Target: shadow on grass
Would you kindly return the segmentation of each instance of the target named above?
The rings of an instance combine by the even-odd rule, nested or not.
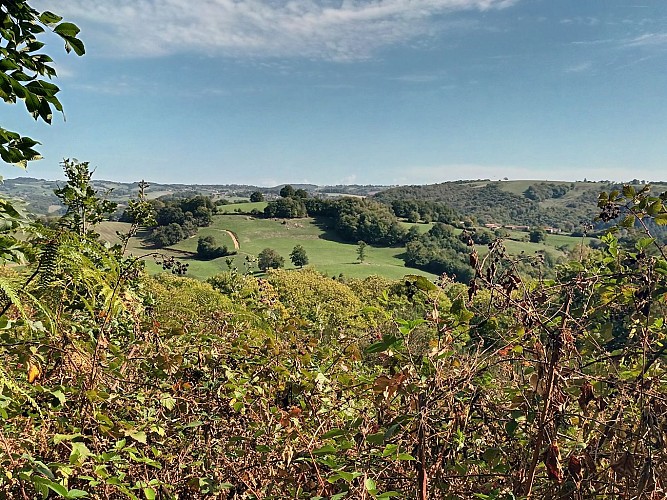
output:
[[[323,232],[318,236],[318,238],[339,243],[353,244],[351,242],[343,240],[334,229],[334,221],[330,218],[322,217],[318,217],[314,219],[314,225]]]

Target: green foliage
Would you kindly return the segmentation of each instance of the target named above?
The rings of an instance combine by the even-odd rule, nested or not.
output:
[[[524,196],[535,201],[541,201],[553,198],[560,198],[562,197],[574,188],[574,184],[550,183],[541,182],[543,183],[539,183],[531,184],[524,193]]]
[[[294,266],[302,267],[308,264],[309,260],[305,248],[301,245],[296,245],[290,254],[290,259]]]
[[[262,192],[258,191],[254,191],[250,196],[250,202],[260,202],[264,201],[264,196]]]
[[[560,267],[554,281],[527,280],[518,271],[518,261],[507,256],[498,241],[481,257],[471,247],[474,276],[466,286],[445,279],[436,285],[416,275],[395,283],[375,277],[362,280],[333,280],[310,269],[298,271],[270,270],[262,279],[230,269],[207,282],[165,275],[152,279],[140,273],[135,261],[104,247],[92,236],[64,227],[37,246],[54,264],[48,286],[30,278],[37,264],[2,271],[0,287],[10,300],[0,320],[0,415],[3,444],[0,448],[0,495],[32,498],[50,494],[73,498],[198,498],[235,496],[251,498],[608,498],[658,496],[667,468],[665,449],[665,373],[667,261],[648,233],[627,250],[613,234],[604,237],[601,249]],[[640,221],[662,217],[661,198],[635,192],[631,198],[617,194],[605,200]],[[429,237],[460,241],[447,226],[437,225]]]
[[[0,38],[4,43],[0,44],[0,97],[7,103],[14,103],[19,99],[24,101],[27,110],[35,120],[40,119],[50,124],[52,119],[53,109],[62,112],[63,108],[56,95],[60,91],[57,86],[42,77],[50,78],[56,75],[51,58],[40,50],[45,46],[37,37],[48,28],[65,42],[66,52],[74,51],[78,55],[83,55],[85,51],[83,44],[77,37],[79,30],[74,24],[62,21],[61,17],[48,11],[40,12],[31,7],[26,0],[15,0],[0,4]],[[39,159],[39,154],[34,148],[39,142],[0,127],[0,157],[4,162],[25,167],[29,161]]]
[[[284,258],[278,254],[275,250],[270,248],[266,248],[260,252],[257,258],[257,263],[260,270],[265,271],[272,268],[279,268],[284,266]]]
[[[286,185],[281,188],[279,193],[282,198],[289,198],[294,197],[295,191],[293,187],[290,184]]]
[[[268,218],[296,218],[305,217],[307,214],[305,205],[301,199],[292,197],[283,197],[268,203],[264,210],[264,216]]]
[[[546,240],[547,233],[546,232],[543,228],[536,228],[531,230],[529,234],[529,238],[530,242],[535,243],[540,243]]]
[[[182,226],[176,223],[172,223],[165,226],[159,226],[154,229],[151,234],[150,240],[155,246],[160,248],[163,247],[170,246],[180,241],[186,237],[184,232]]]
[[[357,260],[361,263],[365,262],[366,257],[366,253],[368,245],[363,241],[359,241],[357,245]]]
[[[433,210],[433,220],[452,224],[472,217],[477,221],[474,225],[482,225],[486,223],[533,226],[552,226],[568,232],[582,229],[582,224],[587,224],[596,216],[595,201],[600,190],[611,189],[611,185],[607,182],[595,183],[567,183],[563,182],[539,183],[521,181],[493,182],[488,180],[460,181],[421,186],[404,186],[385,190],[375,195],[375,199],[392,205],[397,215],[405,217],[407,213],[402,207],[419,206],[421,211]],[[440,210],[435,208],[438,204],[446,208],[451,215],[444,211],[441,217],[435,214]],[[466,216],[454,216],[455,212]]]
[[[154,205],[159,204],[155,209],[155,219],[157,226],[151,233],[149,240],[157,247],[164,247],[173,245],[184,239],[196,234],[199,227],[205,227],[210,225],[212,221],[212,216],[215,206],[209,197],[197,195],[193,197],[180,198],[164,201],[153,202]]]
[[[419,268],[440,275],[445,274],[461,282],[467,283],[473,278],[473,270],[468,263],[470,251],[470,247],[464,243],[455,234],[452,227],[441,223],[436,223],[428,232],[407,243],[404,258],[407,266]]]
[[[116,210],[117,204],[111,201],[99,199],[98,195],[91,182],[91,174],[88,162],[82,162],[66,159],[61,163],[67,180],[64,186],[53,191],[66,208],[66,213],[60,220],[60,224],[71,230],[76,231],[81,235],[94,235],[92,228],[104,218]]]
[[[346,241],[358,241],[362,240],[370,244],[386,246],[397,245],[405,241],[407,230],[399,224],[397,219],[391,210],[386,205],[365,199],[343,198],[334,203],[331,208],[334,214],[334,226],[339,235]]]
[[[230,255],[227,246],[219,246],[213,236],[207,236],[198,238],[197,251],[197,255],[203,259],[213,259],[229,255]]]

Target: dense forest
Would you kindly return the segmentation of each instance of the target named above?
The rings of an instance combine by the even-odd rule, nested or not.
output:
[[[480,232],[461,238],[442,220],[422,235],[399,233],[394,204],[344,199],[330,205],[287,189],[280,197],[326,216],[349,239],[366,238],[392,244],[400,235],[418,260],[422,247],[468,256],[465,284],[454,281],[448,268],[437,282],[409,274],[401,280],[329,278],[310,268],[257,273],[231,268],[205,282],[183,277],[184,264],[156,253],[165,272],[153,277],[145,271],[144,258],[126,254],[128,242],[140,229],[155,226],[157,213],[141,184],[125,211],[130,224],[115,246],[101,240],[95,229],[119,208],[94,186],[88,163],[64,160],[65,180],[53,191],[65,213],[49,225],[34,219],[12,200],[0,199],[0,461],[0,495],[4,498],[188,499],[205,498],[248,499],[502,499],[665,498],[667,470],[667,254],[651,230],[667,225],[667,193],[630,185],[598,193],[597,218],[608,227],[597,249],[590,249],[557,266],[552,277],[525,274],[526,258],[509,256],[501,239]],[[41,57],[40,29],[52,29],[76,55],[85,52],[76,26],[20,0],[1,4],[0,88],[6,101],[22,100],[34,117],[49,122],[51,107],[60,110],[56,86],[40,78],[55,74],[49,57]],[[24,164],[37,157],[37,141],[0,128],[0,152],[5,163]],[[166,205],[162,216],[204,221],[212,208],[205,199],[186,198]],[[533,197],[570,195],[546,187],[530,191]],[[435,217],[435,205],[416,203],[413,211]],[[469,242],[491,238],[483,255]],[[481,190],[480,201],[491,192],[504,197],[497,184]]]

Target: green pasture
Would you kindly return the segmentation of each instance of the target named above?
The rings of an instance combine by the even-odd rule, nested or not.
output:
[[[219,246],[227,246],[231,252],[234,248],[234,243],[227,231],[234,233],[238,239],[240,247],[237,254],[229,257],[237,268],[243,270],[245,257],[249,255],[255,257],[265,248],[272,248],[284,257],[286,269],[294,268],[288,256],[296,244],[301,244],[305,249],[309,259],[309,265],[328,275],[340,275],[361,278],[376,274],[391,279],[400,279],[406,274],[418,274],[434,278],[431,274],[404,266],[400,257],[405,248],[393,248],[367,247],[365,263],[357,262],[357,244],[342,242],[333,231],[309,218],[272,220],[237,214],[232,215],[215,215],[211,226],[200,229],[197,235],[182,241],[171,247],[159,250],[163,254],[174,257],[189,264],[188,276],[203,279],[228,269],[226,257],[206,261],[198,260],[195,255],[199,236],[213,236]],[[532,255],[539,250],[548,250],[557,257],[566,255],[557,248],[566,246],[570,249],[582,242],[582,238],[563,235],[547,235],[546,242],[536,243],[521,240],[528,238],[528,232],[508,231],[511,235],[503,241],[509,254],[517,255],[521,253]],[[162,268],[149,256],[157,251],[145,244],[144,239],[149,233],[145,232],[130,240],[127,253],[137,256],[146,256],[146,266],[150,273],[162,272]],[[126,232],[130,224],[118,222],[105,222],[96,228],[102,238],[113,243],[119,242],[115,231]],[[421,232],[426,232],[433,224],[413,224],[402,222],[405,227],[416,225]],[[265,202],[225,206],[233,209],[237,206],[265,205]],[[477,250],[484,254],[487,246],[479,245]]]
[[[272,220],[262,219],[241,215],[215,215],[211,226],[200,229],[198,235],[182,241],[171,247],[159,250],[159,252],[189,264],[188,275],[202,280],[228,269],[226,257],[205,261],[195,259],[198,236],[213,236],[219,245],[224,245],[233,250],[233,241],[225,231],[230,230],[239,238],[240,248],[237,255],[230,257],[236,267],[242,270],[245,256],[256,256],[265,248],[272,248],[285,258],[285,269],[294,268],[288,256],[296,244],[300,244],[305,248],[309,259],[309,265],[330,276],[342,274],[347,277],[362,278],[372,275],[378,275],[391,279],[399,279],[408,274],[424,275],[435,280],[435,275],[404,266],[400,256],[404,248],[380,248],[368,246],[364,263],[357,263],[357,244],[343,243],[330,231],[317,225],[313,219]],[[106,222],[99,225],[97,230],[102,238],[113,243],[119,242],[115,231],[127,232],[130,224],[117,222]],[[147,233],[141,234],[130,240],[127,253],[137,256],[146,256],[158,251],[142,243]],[[151,273],[161,272],[162,268],[155,263],[152,257],[145,258],[147,270]]]
[[[240,269],[246,255],[257,256],[264,248],[272,248],[285,258],[285,265],[287,269],[294,267],[289,259],[289,254],[297,243],[304,247],[309,259],[309,265],[328,275],[337,275],[341,273],[348,277],[365,277],[376,274],[391,279],[400,279],[406,274],[419,274],[435,278],[432,274],[405,267],[399,257],[404,248],[379,248],[371,246],[367,247],[365,263],[357,263],[357,245],[340,241],[332,231],[320,226],[312,219],[269,220],[233,215],[214,216],[214,221],[209,230],[229,230],[238,236],[240,247],[239,253],[234,260]]]
[[[248,214],[254,209],[258,210],[262,212],[267,205],[267,202],[261,202],[231,203],[226,205],[218,205],[216,209],[218,214],[230,214],[237,213],[238,209],[242,214]]]

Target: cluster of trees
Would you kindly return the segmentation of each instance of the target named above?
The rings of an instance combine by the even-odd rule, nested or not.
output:
[[[444,203],[430,200],[401,199],[401,200],[391,200],[391,207],[394,213],[398,217],[405,218],[408,222],[415,223],[421,221],[425,223],[438,222],[453,224],[461,220],[461,216],[454,210]]]
[[[369,244],[388,246],[400,245],[406,241],[408,230],[402,226],[390,208],[386,205],[372,200],[355,198],[343,198],[332,203],[334,211],[333,226],[337,233],[343,240],[352,242],[363,241]]]
[[[347,197],[332,199],[308,198],[306,192],[302,190],[294,190],[288,185],[281,190],[281,198],[268,203],[264,213],[266,217],[274,217],[289,218],[310,216],[330,219],[330,225],[344,241],[356,242],[362,240],[369,244],[392,246],[401,244],[407,240],[408,231],[400,223],[390,207],[382,203],[367,199]]]
[[[209,260],[234,254],[235,252],[230,253],[226,245],[220,246],[212,235],[198,238],[197,253],[198,257],[205,260]]]
[[[575,183],[566,184],[558,183],[560,184],[541,182],[543,183],[536,183],[529,186],[524,192],[524,196],[535,201],[541,201],[553,198],[559,198],[565,195],[571,190],[575,188]]]
[[[308,193],[303,189],[295,189],[290,185],[286,185],[279,191],[280,197],[276,200],[272,201],[268,203],[264,210],[264,216],[268,218],[297,218],[306,217],[308,213],[305,202],[308,198]]]
[[[437,222],[428,232],[407,243],[403,259],[407,266],[418,268],[439,275],[445,274],[461,282],[466,283],[470,282],[474,274],[474,270],[469,264],[470,247],[456,235],[452,226]]]
[[[193,197],[184,199],[178,198],[153,200],[151,203],[155,212],[155,219],[158,225],[153,229],[149,240],[157,247],[163,247],[172,245],[197,233],[199,227],[205,227],[211,225],[212,217],[215,212],[215,205],[208,196],[197,195]],[[125,214],[121,220],[128,220],[132,218]]]

